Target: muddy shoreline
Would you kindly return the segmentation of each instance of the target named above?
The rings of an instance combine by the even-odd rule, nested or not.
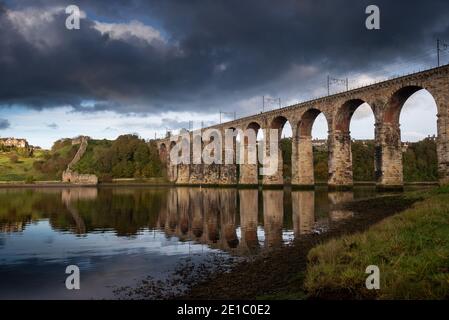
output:
[[[421,199],[419,196],[407,196],[401,194],[356,201],[342,205],[342,209],[354,211],[354,217],[348,220],[332,223],[328,231],[321,234],[312,234],[304,236],[290,244],[280,248],[271,250],[251,259],[242,261],[235,264],[230,271],[224,271],[215,273],[198,283],[192,286],[188,293],[176,299],[215,299],[219,300],[238,299],[307,299],[307,294],[303,289],[303,281],[307,265],[307,254],[311,248],[332,238],[363,231],[385,218],[408,208]]]

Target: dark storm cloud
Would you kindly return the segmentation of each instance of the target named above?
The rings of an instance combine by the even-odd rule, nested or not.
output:
[[[2,130],[6,129],[10,127],[10,122],[6,119],[4,119],[0,118],[0,130]]]
[[[81,112],[112,110],[120,112],[159,112],[173,110],[193,110],[206,112],[231,105],[234,101],[268,93],[278,95],[290,90],[303,91],[315,79],[324,78],[327,73],[339,74],[349,72],[373,70],[398,58],[405,59],[424,53],[433,46],[436,36],[448,36],[448,24],[449,4],[448,0],[410,1],[287,0],[283,1],[255,0],[236,1],[232,0],[194,1],[75,1],[87,15],[78,31],[69,31],[64,28],[66,15],[62,12],[56,13],[53,20],[38,25],[25,32],[10,19],[9,10],[26,12],[30,8],[50,8],[72,4],[74,1],[7,1],[0,9],[0,104],[8,105],[17,104],[39,109],[69,104]],[[148,42],[132,35],[118,39],[94,29],[95,21],[126,22],[137,20],[160,31],[163,38]],[[365,27],[365,6],[375,3],[381,9],[381,31],[368,31]],[[292,76],[288,76],[296,66],[298,71]],[[94,102],[88,105],[82,104],[85,100]]]

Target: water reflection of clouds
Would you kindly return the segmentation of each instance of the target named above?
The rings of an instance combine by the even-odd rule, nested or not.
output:
[[[234,255],[256,254],[263,249],[280,246],[304,235],[324,230],[333,222],[351,217],[351,212],[343,211],[340,204],[354,199],[354,193],[328,193],[324,190],[302,191],[214,189],[160,188],[156,189],[140,188],[73,188],[65,189],[0,190],[0,202],[4,204],[0,210],[0,277],[2,281],[0,297],[32,297],[37,294],[41,297],[87,298],[108,296],[111,290],[106,290],[104,286],[117,285],[127,285],[132,280],[151,275],[160,276],[176,266],[182,257],[196,257],[199,261],[212,253],[225,252]],[[65,278],[64,269],[69,264],[79,265],[83,273],[86,291],[82,294],[73,293],[69,294],[59,287]],[[18,291],[31,287],[35,289],[23,296]],[[19,284],[12,282],[13,277],[21,279]],[[40,278],[44,278],[49,283],[43,283]],[[369,191],[362,194],[367,197]]]
[[[325,225],[333,221],[350,218],[352,214],[341,209],[338,204],[351,201],[354,197],[353,192],[299,191],[265,190],[205,189],[172,188],[162,189],[122,188],[74,188],[48,192],[44,190],[26,190],[27,200],[35,210],[30,216],[26,215],[19,221],[13,221],[17,214],[2,220],[8,220],[6,239],[1,252],[2,261],[19,261],[33,254],[44,259],[57,260],[60,255],[73,256],[81,253],[87,256],[95,255],[128,254],[136,251],[172,255],[199,250],[204,251],[204,244],[209,249],[229,251],[234,254],[247,254],[256,249],[279,246],[303,235],[325,229]],[[20,191],[14,191],[0,195],[21,197]],[[20,208],[9,208],[12,213],[20,212]]]
[[[3,247],[0,252],[0,260],[1,264],[16,264],[26,262],[29,258],[34,257],[53,263],[64,261],[72,257],[79,256],[87,257],[96,256],[96,257],[118,255],[147,254],[155,253],[166,256],[202,252],[205,250],[201,245],[188,242],[179,242],[176,238],[168,239],[162,231],[153,231],[147,230],[143,232],[138,236],[132,238],[117,237],[115,232],[101,233],[90,233],[81,238],[72,233],[64,232],[60,233],[53,230],[48,221],[43,220],[29,226],[21,233],[12,233],[3,235]],[[48,241],[51,237],[52,241]]]

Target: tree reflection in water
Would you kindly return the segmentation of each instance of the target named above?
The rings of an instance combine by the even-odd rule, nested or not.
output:
[[[167,238],[173,238],[179,241],[191,241],[238,255],[243,255],[256,253],[263,249],[275,248],[283,245],[290,239],[289,234],[296,238],[322,229],[334,221],[351,218],[354,213],[343,209],[340,204],[354,200],[353,192],[301,191],[267,190],[247,189],[243,190],[231,189],[196,188],[148,188],[102,187],[100,188],[26,189],[0,189],[0,232],[21,232],[31,223],[43,220],[48,220],[53,230],[72,233],[81,236],[94,232],[114,231],[117,236],[134,237],[144,230],[158,230],[163,232]]]

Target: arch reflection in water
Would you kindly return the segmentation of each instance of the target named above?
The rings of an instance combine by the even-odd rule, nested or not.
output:
[[[241,245],[244,251],[247,250],[251,252],[255,251],[259,248],[258,231],[258,223],[259,203],[258,199],[259,191],[256,189],[248,189],[246,190],[239,190],[240,208],[240,219],[241,241]]]
[[[235,189],[220,189],[219,193],[221,212],[220,222],[221,226],[221,248],[229,249],[235,249],[239,244],[239,240],[237,236],[236,230],[237,224],[237,193]]]
[[[178,201],[177,190],[175,189],[169,189],[168,193],[167,202],[167,221],[166,225],[165,230],[168,236],[173,235],[175,234],[178,223]]]
[[[312,232],[315,225],[315,191],[292,191],[291,195],[292,199],[292,214],[294,231],[295,239],[304,234],[308,234]]]
[[[189,192],[187,188],[179,188],[177,191],[178,206],[179,228],[177,231],[177,235],[183,237],[188,236],[190,222],[189,211],[189,200],[190,200],[189,196]]]
[[[205,227],[207,238],[207,243],[216,243],[219,239],[220,234],[219,233],[219,229],[218,225],[220,212],[219,203],[219,199],[218,194],[216,190],[210,189],[203,189],[203,207],[205,219]]]
[[[157,188],[153,189],[135,188],[69,188],[71,189],[31,190],[0,190],[0,199],[4,205],[0,209],[0,232],[23,231],[30,222],[48,219],[53,230],[67,231],[84,236],[92,232],[113,230],[119,236],[135,236],[144,230],[159,230],[169,239],[182,242],[191,241],[236,254],[256,253],[261,249],[281,246],[293,234],[295,238],[299,238],[333,222],[351,218],[354,214],[341,204],[354,200],[353,192],[329,192],[325,190],[307,191],[296,191],[244,189],[182,188]],[[367,192],[362,192],[363,197],[367,197]]]
[[[69,264],[79,264],[86,279],[96,279],[86,282],[78,298],[101,298],[110,297],[111,286],[132,285],[134,280],[162,274],[171,268],[175,268],[182,258],[207,259],[211,253],[221,250],[221,254],[249,255],[280,246],[294,237],[300,240],[312,233],[324,231],[328,227],[350,219],[355,214],[344,207],[344,203],[359,198],[368,198],[374,196],[374,189],[356,189],[355,195],[351,192],[329,192],[325,189],[318,188],[314,191],[212,189],[208,188],[179,188],[101,187],[97,188],[72,188],[0,189],[0,298],[23,298],[25,293],[29,298],[66,298],[73,293],[60,291],[60,272]],[[28,277],[31,269],[34,279]]]
[[[283,205],[284,192],[281,190],[263,190],[263,214],[264,220],[265,242],[265,246],[268,248],[273,247],[277,247],[281,245],[283,241],[282,232],[283,223],[284,203]]]
[[[352,218],[354,214],[353,212],[342,207],[343,204],[350,202],[354,200],[354,193],[351,191],[347,191],[343,192],[329,192],[328,195],[330,207],[329,208],[329,214],[330,220],[334,222],[347,219]]]
[[[192,220],[192,233],[196,239],[201,239],[203,235],[204,230],[204,226],[203,205],[202,207],[203,201],[202,194],[200,190],[196,188],[192,188],[194,189],[189,189],[190,209]]]

